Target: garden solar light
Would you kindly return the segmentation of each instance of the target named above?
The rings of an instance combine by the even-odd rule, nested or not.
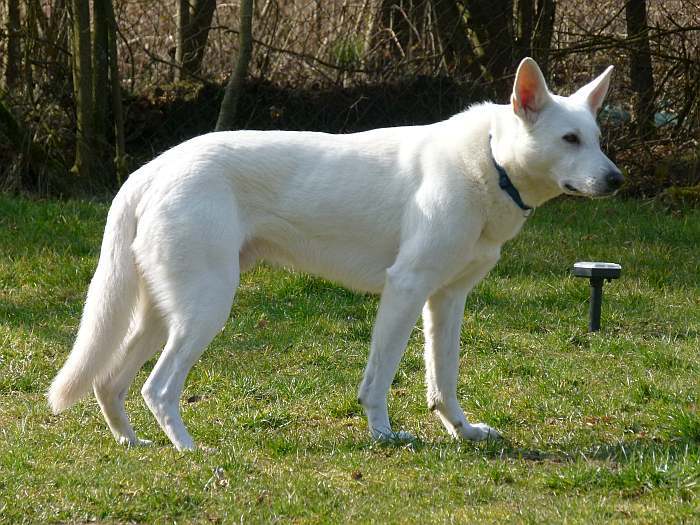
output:
[[[600,330],[600,325],[603,285],[606,279],[609,283],[613,279],[617,279],[621,274],[621,266],[615,263],[599,262],[576,262],[573,267],[573,275],[577,277],[585,277],[589,278],[591,292],[590,297],[589,320],[589,332],[594,332]]]

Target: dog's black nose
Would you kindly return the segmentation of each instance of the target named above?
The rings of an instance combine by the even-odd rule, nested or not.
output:
[[[606,182],[610,190],[616,190],[620,188],[624,182],[624,178],[622,174],[619,170],[615,169],[608,172],[605,177]]]

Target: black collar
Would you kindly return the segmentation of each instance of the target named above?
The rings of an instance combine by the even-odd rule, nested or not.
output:
[[[495,168],[499,175],[499,187],[507,193],[519,208],[525,212],[525,217],[529,216],[533,209],[532,207],[526,205],[523,201],[517,189],[513,184],[504,167],[502,166],[496,161],[491,148],[491,136],[489,136],[490,152]]]

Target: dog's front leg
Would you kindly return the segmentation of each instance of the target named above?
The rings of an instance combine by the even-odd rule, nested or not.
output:
[[[367,416],[371,435],[376,439],[412,439],[411,435],[405,432],[393,433],[390,425],[387,406],[387,395],[410,335],[429,292],[427,276],[414,272],[400,271],[393,267],[388,270],[374,327],[369,358],[362,383],[359,389],[358,398]]]
[[[500,437],[497,431],[482,423],[470,424],[458,402],[456,394],[460,345],[460,331],[466,298],[473,285],[484,276],[485,270],[478,275],[438,291],[429,298],[423,309],[427,395],[428,407],[437,414],[449,433],[455,437],[470,440],[481,440]]]

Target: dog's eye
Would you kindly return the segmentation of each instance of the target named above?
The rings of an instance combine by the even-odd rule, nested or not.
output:
[[[568,133],[562,137],[564,141],[568,142],[568,143],[577,145],[581,143],[580,142],[579,136],[573,133]]]

